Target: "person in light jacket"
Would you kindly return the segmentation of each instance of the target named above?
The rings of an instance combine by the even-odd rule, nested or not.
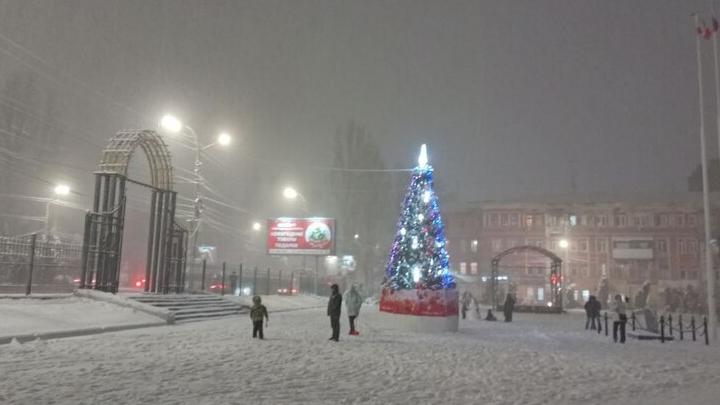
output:
[[[620,343],[625,343],[626,335],[626,324],[627,322],[626,305],[622,298],[622,296],[618,294],[615,297],[612,309],[614,313],[613,330],[613,336],[614,342],[618,343],[618,330],[620,333]]]
[[[349,320],[350,330],[349,335],[354,335],[356,336],[360,334],[355,327],[355,319],[359,316],[359,312],[363,302],[363,300],[355,285],[352,285],[349,291],[346,292],[345,297],[345,302],[348,316]]]
[[[332,331],[332,336],[329,340],[337,342],[339,340],[340,324],[339,320],[341,315],[342,300],[342,296],[339,292],[339,288],[337,284],[332,284],[331,289],[331,295],[328,302],[328,307],[327,314],[330,318]]]

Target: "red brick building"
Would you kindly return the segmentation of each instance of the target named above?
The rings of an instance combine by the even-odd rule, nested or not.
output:
[[[703,221],[700,197],[696,192],[633,200],[594,196],[583,199],[558,201],[520,202],[484,202],[449,208],[443,213],[453,271],[457,274],[461,288],[479,288],[490,273],[490,264],[493,257],[510,248],[522,245],[532,245],[545,248],[563,259],[563,285],[576,289],[576,299],[581,301],[590,294],[594,294],[603,275],[607,276],[614,292],[634,295],[645,281],[650,281],[657,292],[668,286],[683,287],[689,284],[698,284],[704,277],[702,257]],[[549,259],[534,252],[521,252],[504,257],[500,264],[500,276],[516,285],[518,301],[530,304],[543,304],[549,301]]]

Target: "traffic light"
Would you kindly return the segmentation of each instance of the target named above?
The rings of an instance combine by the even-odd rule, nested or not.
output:
[[[554,286],[558,284],[558,277],[556,273],[551,273],[550,278],[550,284]]]

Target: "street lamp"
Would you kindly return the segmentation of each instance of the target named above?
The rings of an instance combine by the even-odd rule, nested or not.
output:
[[[262,226],[260,223],[261,222],[254,222],[252,226],[252,228],[254,231],[258,231],[261,230]]]
[[[50,229],[50,206],[55,202],[61,197],[69,196],[71,190],[69,186],[65,184],[59,184],[53,189],[55,198],[49,199],[46,205],[45,226],[45,234],[49,237]]]
[[[569,247],[569,243],[568,240],[565,239],[561,239],[559,242],[559,247],[562,249],[567,249]]]
[[[289,187],[285,187],[283,191],[283,195],[286,199],[290,200],[294,200],[300,195],[298,191],[293,188],[288,186]]]
[[[220,133],[215,142],[205,145],[201,145],[197,133],[190,127],[174,116],[167,113],[160,119],[160,127],[170,133],[177,134],[184,130],[192,136],[194,144],[195,158],[193,171],[195,188],[194,192],[193,207],[193,219],[190,221],[194,224],[192,232],[193,239],[192,246],[192,254],[191,271],[194,271],[197,258],[197,251],[199,235],[203,209],[203,203],[202,188],[205,187],[203,176],[201,174],[201,168],[202,164],[201,157],[203,152],[217,145],[223,146],[227,146],[231,143],[232,138],[228,133],[224,132]],[[190,288],[193,288],[193,278],[190,276]]]

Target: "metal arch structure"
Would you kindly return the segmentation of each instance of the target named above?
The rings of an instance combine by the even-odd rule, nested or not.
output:
[[[114,173],[127,177],[128,165],[135,149],[139,147],[143,150],[149,164],[151,176],[151,186],[158,189],[172,191],[174,184],[173,172],[169,150],[162,138],[155,131],[147,130],[131,130],[117,132],[103,151],[102,159],[99,166],[99,173]]]
[[[551,263],[550,270],[551,268],[550,278],[556,281],[550,284],[551,288],[551,293],[553,306],[560,312],[562,311],[563,302],[562,297],[562,259],[554,253],[541,247],[529,245],[523,245],[508,249],[496,255],[491,261],[491,275],[490,279],[493,298],[493,305],[497,308],[499,303],[497,294],[498,290],[498,280],[500,263],[503,258],[511,254],[522,252],[532,252],[537,253],[550,259]]]
[[[86,215],[80,288],[89,288],[116,293],[119,287],[126,200],[126,186],[128,182],[143,186],[152,190],[144,290],[155,293],[182,292],[184,288],[188,232],[175,222],[177,193],[173,190],[174,182],[171,158],[167,145],[154,130],[126,130],[117,133],[103,150],[99,169],[95,174],[95,188],[92,211]],[[142,150],[148,162],[151,175],[151,185],[127,178],[130,160],[138,148]]]

